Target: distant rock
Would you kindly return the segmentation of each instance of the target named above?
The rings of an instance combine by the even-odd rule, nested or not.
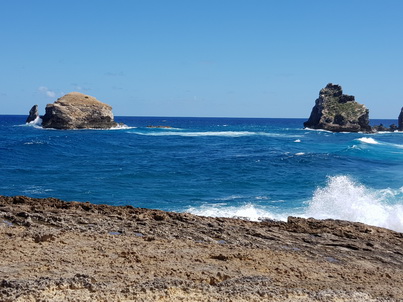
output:
[[[397,125],[398,129],[396,130],[403,131],[403,108],[401,108],[401,111],[398,118],[398,127]]]
[[[392,124],[388,127],[386,127],[382,124],[378,125],[376,125],[372,127],[373,132],[393,132],[398,130],[398,127],[394,124]]]
[[[315,100],[315,105],[308,120],[304,123],[304,127],[315,129],[322,129],[337,132],[371,132],[372,128],[369,124],[369,111],[365,106],[355,101],[355,97],[353,96],[343,94],[342,88],[340,85],[336,85],[329,83],[326,87],[320,90],[319,94],[319,98]]]
[[[107,129],[117,126],[112,111],[112,107],[99,101],[95,98],[78,92],[71,92],[58,99],[55,103],[46,105],[46,112],[42,119],[42,128],[69,129],[86,129],[90,128],[101,129]]]
[[[31,109],[30,108],[29,115],[26,120],[26,123],[30,123],[36,120],[39,116],[38,109],[38,105],[34,105]]]
[[[159,128],[166,129],[170,129],[173,127],[169,126],[164,126],[158,125],[156,126],[152,125],[148,125],[147,128]]]

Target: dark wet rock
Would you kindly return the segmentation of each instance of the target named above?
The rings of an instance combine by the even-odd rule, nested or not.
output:
[[[398,130],[398,126],[397,126],[394,124],[390,125],[390,129],[389,127],[390,131],[392,131],[393,132]]]
[[[337,132],[371,132],[372,128],[369,124],[369,111],[365,106],[355,101],[355,97],[353,96],[343,94],[342,88],[340,85],[336,85],[329,83],[326,87],[320,90],[319,94],[319,98],[315,100],[315,105],[308,120],[304,123],[304,127],[315,129],[322,129]]]
[[[38,109],[38,105],[34,105],[31,109],[30,108],[29,115],[26,120],[26,123],[29,123],[35,121],[39,116]]]
[[[72,92],[60,98],[55,103],[46,105],[46,112],[43,118],[42,125],[44,128],[67,129],[86,129],[90,128],[99,129],[108,129],[117,126],[112,111],[112,107],[99,101],[95,98],[78,92]]]
[[[398,127],[394,124],[393,124],[388,127],[386,127],[382,124],[378,125],[372,127],[373,132],[393,132],[398,130]]]
[[[398,126],[397,126],[399,131],[403,131],[403,106],[402,108],[398,118]]]
[[[159,129],[158,128],[165,129],[169,129],[173,128],[170,126],[166,126],[158,125],[154,126],[156,125],[148,125],[147,128],[155,128]]]

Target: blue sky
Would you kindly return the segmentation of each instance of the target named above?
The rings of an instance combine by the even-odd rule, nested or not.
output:
[[[112,1],[68,0],[0,0],[0,114],[27,114],[32,105],[38,104],[42,114],[47,103],[52,103],[59,97],[71,91],[78,91],[91,95],[113,106],[114,115],[143,116],[273,117],[308,117],[320,89],[330,82],[340,84],[346,94],[354,95],[357,101],[366,105],[372,118],[397,118],[403,103],[403,1],[383,0],[352,0],[346,1],[292,0],[213,0],[116,0]]]

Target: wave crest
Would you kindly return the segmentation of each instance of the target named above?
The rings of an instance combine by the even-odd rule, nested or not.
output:
[[[403,232],[403,215],[402,190],[393,191],[389,189],[379,190],[373,190],[368,188],[361,184],[357,183],[347,176],[334,176],[329,178],[327,185],[322,188],[318,188],[314,193],[312,200],[309,201],[304,217],[312,217],[318,219],[339,219],[360,222],[371,225],[383,227]]]
[[[368,137],[361,137],[363,138],[358,138],[357,140],[364,143],[371,144],[380,144],[379,142],[372,138]]]
[[[190,213],[203,216],[241,218],[256,221],[267,219],[286,221],[288,216],[296,216],[305,218],[326,219],[337,219],[364,223],[370,225],[391,229],[399,232],[403,232],[403,187],[394,191],[390,188],[378,190],[368,188],[347,176],[329,176],[326,186],[316,189],[312,197],[307,203],[307,207],[288,211],[278,212],[278,209],[264,205],[260,202],[257,204],[253,202],[228,206],[226,203],[203,205],[199,207],[191,207],[186,211]]]

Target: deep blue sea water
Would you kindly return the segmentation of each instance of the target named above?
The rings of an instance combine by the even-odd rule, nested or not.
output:
[[[0,116],[0,195],[25,195],[33,197],[55,197],[70,201],[86,201],[116,205],[128,205],[213,216],[244,217],[251,219],[267,218],[284,220],[289,215],[320,218],[338,218],[381,226],[403,232],[403,132],[370,134],[356,133],[336,133],[303,129],[302,125],[305,119],[190,118],[154,117],[116,117],[116,121],[125,123],[128,127],[111,130],[45,130],[35,124],[25,125],[26,116]],[[390,125],[397,122],[392,120],[373,120],[374,124]],[[173,128],[148,128],[149,125],[158,126],[169,126]]]

